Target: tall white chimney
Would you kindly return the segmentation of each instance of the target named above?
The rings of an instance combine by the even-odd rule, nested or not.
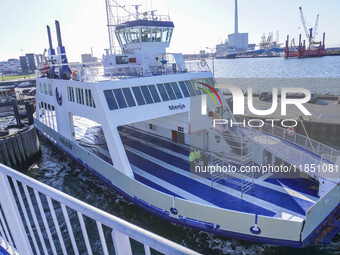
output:
[[[235,0],[235,28],[234,30],[235,34],[238,34],[238,5],[237,0]]]

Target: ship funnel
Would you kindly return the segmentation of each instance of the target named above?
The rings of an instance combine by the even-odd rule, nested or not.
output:
[[[52,49],[53,49],[52,41],[50,28],[47,24],[47,31],[49,43],[49,48]]]
[[[59,21],[56,20],[55,22],[57,35],[58,45],[60,47],[62,47],[62,41],[61,37],[60,26]]]

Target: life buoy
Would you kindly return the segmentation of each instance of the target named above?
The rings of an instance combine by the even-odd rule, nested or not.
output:
[[[72,79],[75,80],[76,80],[76,75],[80,72],[76,71],[73,71],[72,75]]]
[[[205,67],[206,65],[206,60],[204,59],[202,59],[200,63],[202,67]]]
[[[291,127],[287,129],[287,132],[289,136],[293,136],[295,133],[295,132],[294,128]]]

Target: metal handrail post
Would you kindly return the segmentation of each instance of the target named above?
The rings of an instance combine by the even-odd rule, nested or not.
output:
[[[13,193],[11,191],[10,185],[8,179],[6,175],[0,172],[0,203],[9,227],[10,231],[15,243],[16,248],[20,254],[33,254],[24,226],[21,216],[20,216],[18,207],[17,207]]]

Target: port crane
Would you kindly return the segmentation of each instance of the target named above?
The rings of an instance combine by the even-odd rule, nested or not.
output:
[[[306,34],[306,36],[309,42],[309,47],[314,44],[316,37],[318,33],[319,13],[317,16],[316,21],[314,28],[314,29],[312,28],[308,29],[307,26],[302,9],[302,7],[299,7],[301,20],[303,24],[304,29]]]

